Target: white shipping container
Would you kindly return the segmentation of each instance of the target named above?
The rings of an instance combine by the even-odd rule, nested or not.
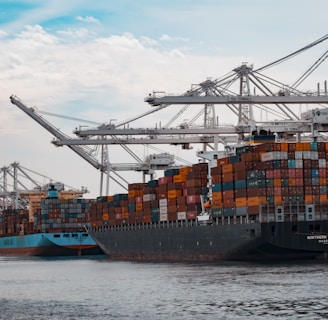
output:
[[[303,151],[295,151],[295,159],[303,159]]]
[[[168,213],[168,209],[167,206],[163,206],[159,207],[159,210],[160,214],[167,214]]]
[[[287,151],[283,151],[281,152],[280,153],[280,159],[283,160],[288,160],[288,152]]]
[[[165,214],[166,213],[161,213],[160,216],[160,221],[168,221],[168,214],[167,213]]]
[[[303,151],[303,159],[311,159],[311,151]]]
[[[186,212],[178,212],[177,215],[178,220],[186,220]]]
[[[311,160],[318,160],[319,159],[318,154],[318,152],[316,151],[311,151]]]
[[[270,161],[274,160],[274,152],[265,152],[267,153],[262,153],[261,156],[261,160],[262,162],[269,161]]]
[[[156,200],[156,194],[144,194],[143,196],[143,200],[144,202]]]
[[[319,159],[319,168],[326,168],[326,159]]]
[[[165,206],[167,206],[167,202],[168,202],[166,198],[164,199],[159,199],[159,205],[160,207]]]
[[[303,160],[298,159],[296,160],[295,161],[295,168],[303,168]]]

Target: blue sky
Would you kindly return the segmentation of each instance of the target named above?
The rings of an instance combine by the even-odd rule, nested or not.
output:
[[[326,15],[328,4],[326,0],[248,0],[213,0],[121,1],[55,0],[8,1],[2,0],[0,8],[0,116],[2,120],[0,127],[0,147],[3,152],[1,165],[8,165],[14,161],[73,186],[87,185],[94,196],[97,192],[99,181],[97,172],[81,159],[66,148],[55,148],[50,142],[53,137],[9,102],[9,95],[16,94],[28,106],[36,106],[41,110],[102,123],[115,119],[120,121],[149,110],[149,106],[143,102],[145,96],[153,90],[181,93],[189,89],[190,85],[204,80],[209,77],[215,78],[225,74],[246,61],[259,67],[291,53],[326,34]],[[271,76],[285,83],[292,83],[325,51],[326,43],[308,53],[273,70]],[[78,124],[58,118],[47,119],[69,134]],[[315,72],[316,79],[306,84],[310,87],[326,78],[327,70],[326,66]],[[111,153],[114,162],[122,161],[126,157],[116,150]],[[163,121],[171,114],[162,114],[157,119],[154,115],[148,123]],[[224,121],[234,121],[228,117]]]

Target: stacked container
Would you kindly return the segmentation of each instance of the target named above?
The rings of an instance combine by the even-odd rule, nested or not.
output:
[[[62,199],[46,199],[41,201],[41,232],[54,232],[77,231],[85,231],[84,226],[90,227],[89,207],[93,200],[85,199],[74,199],[70,200]]]

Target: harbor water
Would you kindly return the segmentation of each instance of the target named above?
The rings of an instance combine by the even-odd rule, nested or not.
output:
[[[328,319],[328,301],[327,296],[328,274],[328,262],[264,263],[222,263],[216,264],[160,263],[140,263],[111,261],[102,257],[58,258],[49,259],[39,258],[16,258],[0,257],[0,319],[77,319],[81,320],[90,319],[219,319]]]

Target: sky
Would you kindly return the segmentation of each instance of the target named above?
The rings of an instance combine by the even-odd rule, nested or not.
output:
[[[9,97],[13,94],[19,97],[24,104],[44,112],[54,113],[65,117],[44,116],[48,121],[67,134],[74,138],[72,131],[78,126],[120,122],[147,111],[151,108],[143,99],[151,92],[158,91],[180,94],[188,90],[192,84],[199,83],[209,78],[218,78],[246,62],[257,68],[283,57],[326,35],[326,15],[328,4],[327,0],[204,0],[200,1],[188,0],[138,0],[105,0],[90,1],[84,0],[34,0],[26,1],[2,0],[0,7],[0,129],[1,168],[17,161],[22,166],[73,187],[78,188],[85,185],[89,190],[88,198],[99,196],[100,176],[96,169],[66,147],[56,147],[51,143],[53,136],[10,102]],[[270,75],[284,83],[292,83],[305,72],[326,49],[328,44],[324,44],[298,60],[285,63]],[[169,111],[165,114],[155,115],[136,123],[136,127],[151,127],[168,119],[173,113]],[[113,147],[109,147],[109,160],[114,163],[132,162],[127,154]],[[324,63],[307,85],[315,88],[317,81],[324,82],[328,69]],[[122,173],[130,183],[142,178],[139,173],[126,172]],[[154,152],[147,147],[139,147],[140,158]],[[117,184],[111,183],[109,194],[123,192]],[[69,120],[64,117],[88,120],[96,124],[87,124],[77,120]],[[180,147],[172,151],[182,157],[186,156]],[[195,161],[195,150],[189,151],[190,161]],[[47,178],[41,178],[41,182],[48,183]],[[228,117],[225,121],[235,121]]]

